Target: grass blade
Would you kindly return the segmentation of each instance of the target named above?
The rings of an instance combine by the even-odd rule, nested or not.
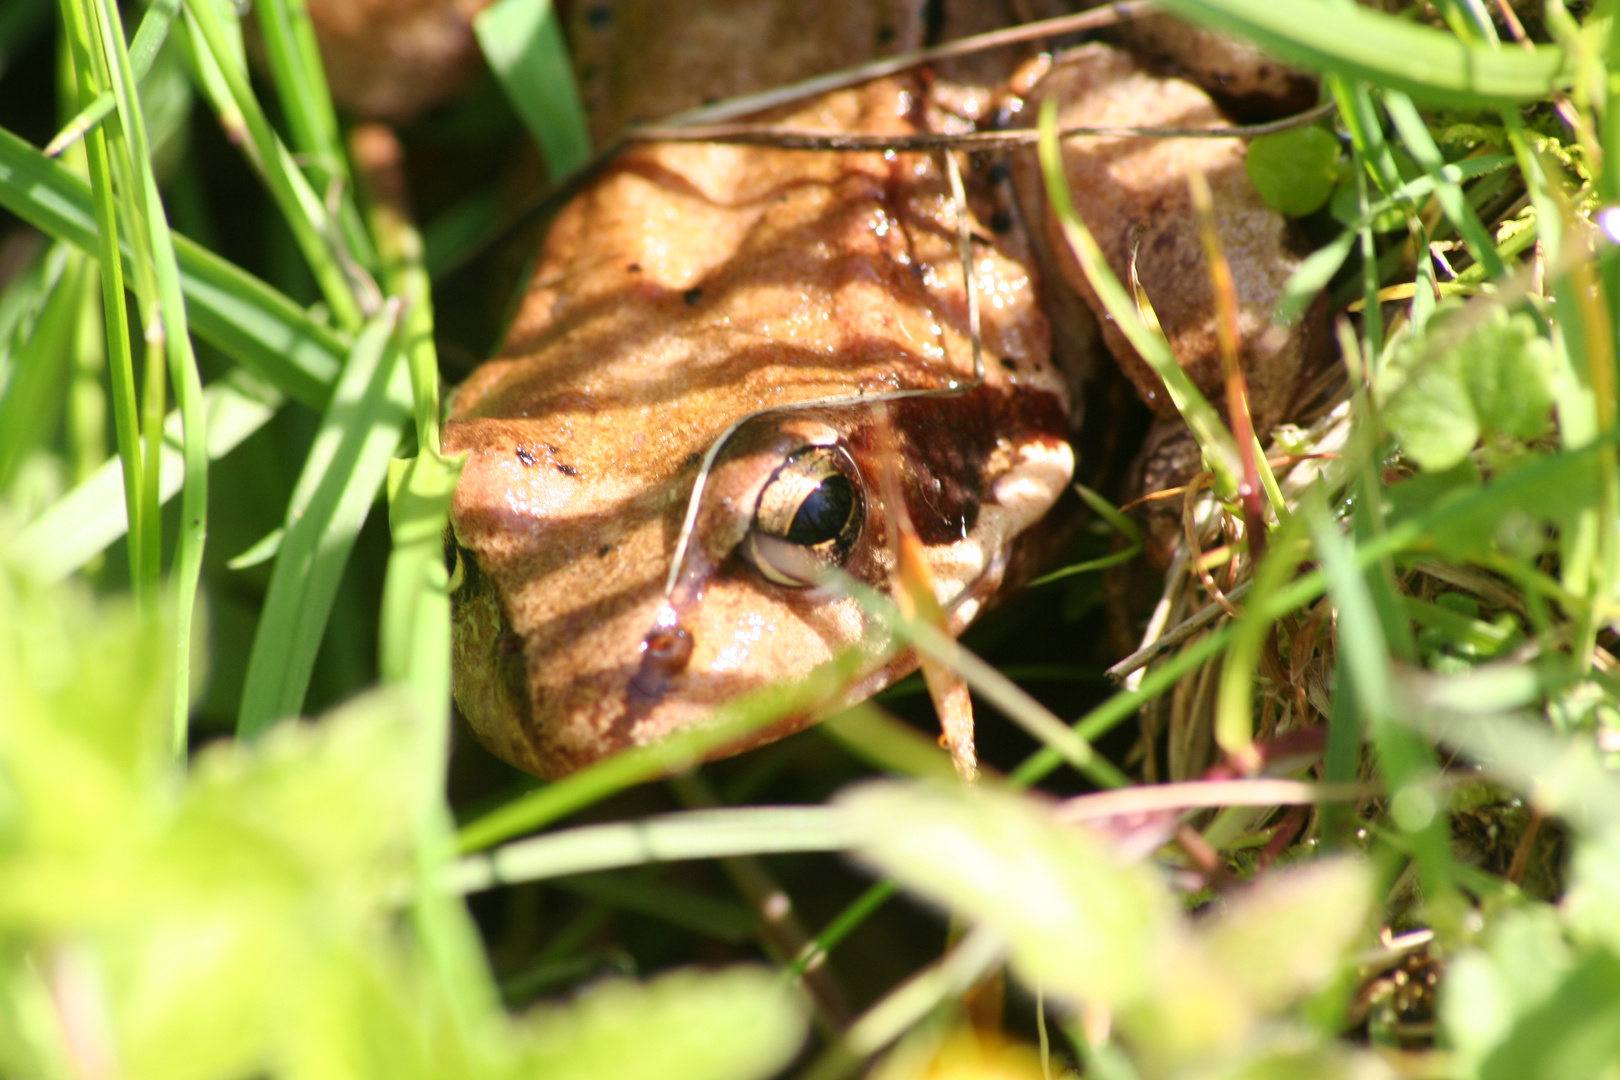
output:
[[[74,343],[87,261],[79,253],[60,248],[52,253],[56,268],[45,302],[10,359],[10,379],[0,370],[0,491],[6,491],[24,459],[49,438],[51,424],[59,417],[75,357]]]
[[[393,542],[385,581],[379,648],[380,675],[384,681],[411,688],[423,709],[447,721],[451,692],[448,575],[442,554],[450,504],[465,458],[442,456],[439,437],[440,391],[430,282],[423,266],[421,238],[409,218],[404,198],[403,152],[396,138],[378,126],[356,130],[352,141],[354,157],[361,174],[389,293],[402,298],[405,310],[399,334],[411,381],[418,452],[414,458],[390,462],[388,478],[389,517]],[[443,730],[434,750],[433,772],[441,784],[447,765],[448,732]]]
[[[462,853],[481,850],[546,825],[626,787],[690,767],[711,754],[786,715],[822,706],[840,692],[864,666],[860,649],[852,647],[796,683],[770,687],[721,707],[708,725],[676,733],[662,741],[628,750],[593,764],[560,781],[533,789],[463,826],[457,839]]]
[[[1300,563],[1307,554],[1297,515],[1292,515],[1277,531],[1253,579],[1255,583],[1234,628],[1232,643],[1220,669],[1215,727],[1216,742],[1229,757],[1247,768],[1255,764],[1253,716],[1254,677],[1276,619],[1269,609],[1268,599],[1293,577]]]
[[[147,371],[158,371],[157,355],[163,355],[180,411],[185,463],[182,506],[172,578],[175,593],[174,634],[176,685],[182,689],[190,686],[191,631],[206,534],[208,459],[200,373],[192,347],[176,254],[153,169],[143,116],[117,5],[111,0],[102,0],[94,11],[134,180],[126,197],[137,204],[130,219],[134,236],[143,239],[150,257],[150,291],[142,300],[146,309]],[[149,393],[147,507],[156,525],[159,446],[163,424],[160,388]],[[176,697],[171,734],[174,756],[185,758],[190,701],[184,689]],[[134,255],[138,287],[148,275],[142,264],[142,244],[138,241]],[[159,376],[149,374],[149,381],[160,386]]]
[[[1572,83],[1574,62],[1562,48],[1504,49],[1468,45],[1449,33],[1357,5],[1332,3],[1326,0],[1163,0],[1161,7],[1192,22],[1217,28],[1247,39],[1280,58],[1311,70],[1328,71],[1406,93],[1418,100],[1444,106],[1474,107],[1537,102]]]
[[[260,0],[255,9],[264,49],[290,131],[292,147],[310,174],[313,186],[330,200],[335,197],[338,222],[346,242],[361,266],[374,271],[377,261],[354,200],[355,187],[342,146],[337,118],[305,0]]]
[[[1434,182],[1436,195],[1447,217],[1462,235],[1487,278],[1501,277],[1505,270],[1492,239],[1459,185],[1445,174],[1446,162],[1412,100],[1401,92],[1385,90],[1384,98],[1385,108],[1407,147]],[[1425,260],[1425,265],[1432,267],[1432,261]]]
[[[410,407],[408,380],[393,335],[398,316],[398,304],[391,304],[369,322],[352,351],[289,504],[284,535],[251,654],[238,720],[238,735],[255,736],[277,720],[299,714],[334,597],[350,550],[384,479]]]
[[[1160,378],[1176,407],[1197,438],[1209,467],[1218,474],[1222,491],[1236,492],[1243,470],[1236,442],[1213,408],[1178,363],[1161,330],[1147,326],[1135,304],[1109,266],[1090,231],[1080,219],[1070,198],[1056,134],[1056,100],[1049,97],[1041,108],[1039,155],[1048,198],[1070,248],[1092,287],[1130,343]]]
[[[246,72],[237,61],[211,0],[187,0],[186,9],[193,17],[208,52],[228,87],[233,105],[239,110],[248,134],[252,161],[265,181],[338,323],[353,331],[364,321],[361,302],[332,249],[339,237],[322,204],[269,123],[250,86]]]
[[[137,82],[144,79],[167,36],[174,19],[180,8],[180,0],[155,0],[148,9],[129,47],[130,65]],[[116,101],[111,89],[100,93],[93,102],[82,109],[47,145],[44,152],[47,157],[59,156],[115,110]]]
[[[38,516],[8,546],[8,553],[36,582],[49,583],[63,580],[121,537],[129,528],[121,495],[120,461],[115,458],[104,463],[96,472]],[[209,458],[220,459],[270,420],[281,404],[280,394],[241,376],[229,376],[203,390],[203,406],[207,414]],[[176,410],[166,418],[163,451],[159,461],[159,495],[163,502],[173,497],[181,488],[185,463],[179,449],[181,417]]]
[[[1130,781],[1114,764],[1097,753],[1088,740],[1046,708],[1012,680],[924,618],[909,618],[887,597],[847,576],[841,586],[858,600],[869,614],[876,616],[894,634],[926,658],[958,674],[979,695],[1099,787],[1125,787]]]
[[[1395,726],[1394,676],[1380,616],[1363,574],[1381,572],[1375,560],[1359,559],[1318,498],[1303,508],[1337,608],[1340,678],[1336,694],[1350,693],[1349,704],[1359,715],[1392,792],[1391,813],[1398,828],[1409,837],[1421,871],[1426,897],[1436,914],[1457,901],[1451,859],[1449,822],[1427,783],[1438,773],[1433,750],[1410,732]]]
[[[631,822],[578,827],[502,846],[490,852],[462,858],[452,869],[446,886],[458,892],[480,891],[494,886],[660,862],[788,852],[841,850],[851,842],[850,829],[842,811],[829,806],[792,806],[687,810]]]
[[[92,131],[85,150],[91,185],[86,200],[92,199],[95,227],[90,239],[102,266],[101,279],[117,445],[122,477],[126,522],[129,530],[128,559],[130,581],[138,599],[155,587],[158,534],[154,506],[148,508],[142,494],[152,489],[148,469],[155,468],[141,446],[138,399],[135,392],[134,361],[123,283],[124,262],[119,253],[118,208],[112,182],[112,163],[105,131]],[[86,9],[71,1],[62,7],[68,24],[68,39],[74,58],[80,100],[91,99],[106,88],[104,77],[98,80]],[[137,257],[131,250],[127,259],[132,269]]]
[[[500,0],[474,18],[474,28],[485,57],[514,108],[544,153],[551,184],[556,185],[585,164],[592,154],[583,108],[554,4],[549,0]]]
[[[317,408],[324,408],[349,345],[343,335],[313,320],[304,309],[259,279],[176,233],[174,243],[192,330],[288,396]],[[91,191],[87,182],[8,131],[0,127],[0,205],[53,238],[66,241],[93,255],[101,253]],[[106,272],[117,278],[122,297],[121,269],[132,257],[125,242],[121,262],[108,254],[101,259]]]

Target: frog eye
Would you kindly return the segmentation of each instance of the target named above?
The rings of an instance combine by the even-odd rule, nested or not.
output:
[[[829,571],[843,564],[858,536],[864,516],[864,502],[859,473],[848,452],[840,446],[811,445],[792,452],[766,482],[759,497],[750,529],[743,543],[743,556],[770,582],[789,587],[805,587],[819,583]]]

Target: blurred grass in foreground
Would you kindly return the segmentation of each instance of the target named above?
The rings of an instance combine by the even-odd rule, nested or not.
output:
[[[523,105],[452,112],[405,134],[412,154],[489,158],[475,181],[422,182],[426,241],[376,177],[401,164],[337,121],[298,0],[258,4],[269,81],[251,82],[235,8],[205,0],[150,6],[133,41],[108,0],[64,0],[58,50],[43,0],[17,0],[0,11],[1,82],[52,69],[57,82],[1,101],[0,173],[4,222],[0,330],[0,1073],[31,1076],[769,1076],[797,1058],[805,1075],[939,1075],[973,1064],[1021,1077],[1068,1066],[1117,1078],[1307,1076],[1606,1077],[1620,1061],[1620,728],[1613,626],[1620,596],[1615,350],[1620,291],[1615,4],[1529,15],[1533,46],[1465,0],[1397,15],[1327,1],[1165,0],[1166,9],[1249,37],[1321,74],[1334,119],[1253,143],[1248,167],[1262,191],[1323,241],[1290,287],[1284,321],[1327,287],[1337,307],[1345,380],[1307,423],[1269,435],[1264,558],[1250,558],[1238,478],[1266,471],[1194,390],[1184,405],[1217,480],[1196,507],[1204,545],[1228,544],[1229,568],[1179,564],[1161,644],[1147,643],[1122,689],[1064,729],[1051,707],[919,626],[899,628],[1044,742],[1002,746],[1007,782],[961,791],[936,747],[877,706],[674,787],[678,811],[655,789],[628,791],[819,688],[789,688],[727,711],[726,728],[493,799],[484,781],[457,836],[448,805],[448,615],[439,539],[457,465],[438,454],[439,366],[429,270],[475,243],[524,122],[563,174],[586,145],[549,7],[506,0],[484,21],[496,77]],[[1142,785],[1060,803],[1015,789],[1077,790],[1064,764],[1117,784],[1094,744],[1140,715]],[[964,1002],[1004,959],[1030,996],[1013,998],[1004,1039],[963,1035]],[[602,983],[572,1004],[509,1014],[503,1006],[598,975],[765,955],[775,963]],[[1031,632],[1082,656],[1074,619],[1097,598],[1075,586],[1055,606]],[[764,854],[815,932],[750,937],[775,901]],[[1121,287],[1091,267],[1145,357],[1163,353]],[[1297,780],[1204,778],[1213,762],[1271,765]],[[819,851],[846,853],[885,881],[868,889]],[[951,911],[962,932],[944,955],[928,905]],[[1239,614],[1204,618],[1216,569]],[[804,974],[822,1030],[807,1043],[804,1002],[786,984]],[[1283,736],[1326,727],[1320,750],[1289,757]],[[59,160],[40,154],[56,123],[75,135]],[[502,886],[505,905],[475,900],[476,924],[459,894]],[[862,1008],[843,1023],[835,971]],[[287,720],[354,698],[319,722]],[[582,810],[608,820],[555,828]]]

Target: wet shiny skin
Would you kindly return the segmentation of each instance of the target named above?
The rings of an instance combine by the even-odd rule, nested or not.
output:
[[[732,422],[766,407],[968,382],[972,367],[954,210],[938,161],[921,155],[825,154],[700,145],[656,145],[630,150],[564,211],[552,228],[518,319],[500,353],[456,392],[445,447],[468,455],[451,518],[465,577],[455,597],[456,700],[481,739],[510,762],[543,776],[560,776],[613,752],[704,721],[718,704],[781,679],[800,677],[863,637],[869,621],[855,602],[826,587],[789,585],[756,566],[758,545],[744,544],[767,485],[790,456],[810,446],[843,446],[859,490],[853,538],[836,556],[846,573],[884,587],[892,564],[888,521],[878,491],[878,411],[868,404],[773,412],[747,425],[729,441],[704,490],[689,552],[667,597],[665,583],[701,457]],[[953,622],[964,625],[998,586],[1016,537],[1043,516],[1071,477],[1065,384],[1050,362],[1049,331],[1017,232],[998,234],[974,221],[974,270],[982,304],[986,383],[965,396],[908,399],[889,405],[904,496]],[[821,129],[909,132],[929,123],[918,82],[889,79],[813,101],[779,120]],[[910,657],[880,654],[839,701],[869,694],[915,665]],[[773,739],[814,719],[790,717],[760,737]]]

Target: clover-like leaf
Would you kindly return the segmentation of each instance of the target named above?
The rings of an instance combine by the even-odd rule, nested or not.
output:
[[[1257,137],[1249,143],[1245,162],[1246,170],[1258,193],[1269,207],[1290,217],[1305,216],[1319,209],[1332,194],[1340,172],[1341,147],[1337,138],[1323,127],[1312,125]]]

